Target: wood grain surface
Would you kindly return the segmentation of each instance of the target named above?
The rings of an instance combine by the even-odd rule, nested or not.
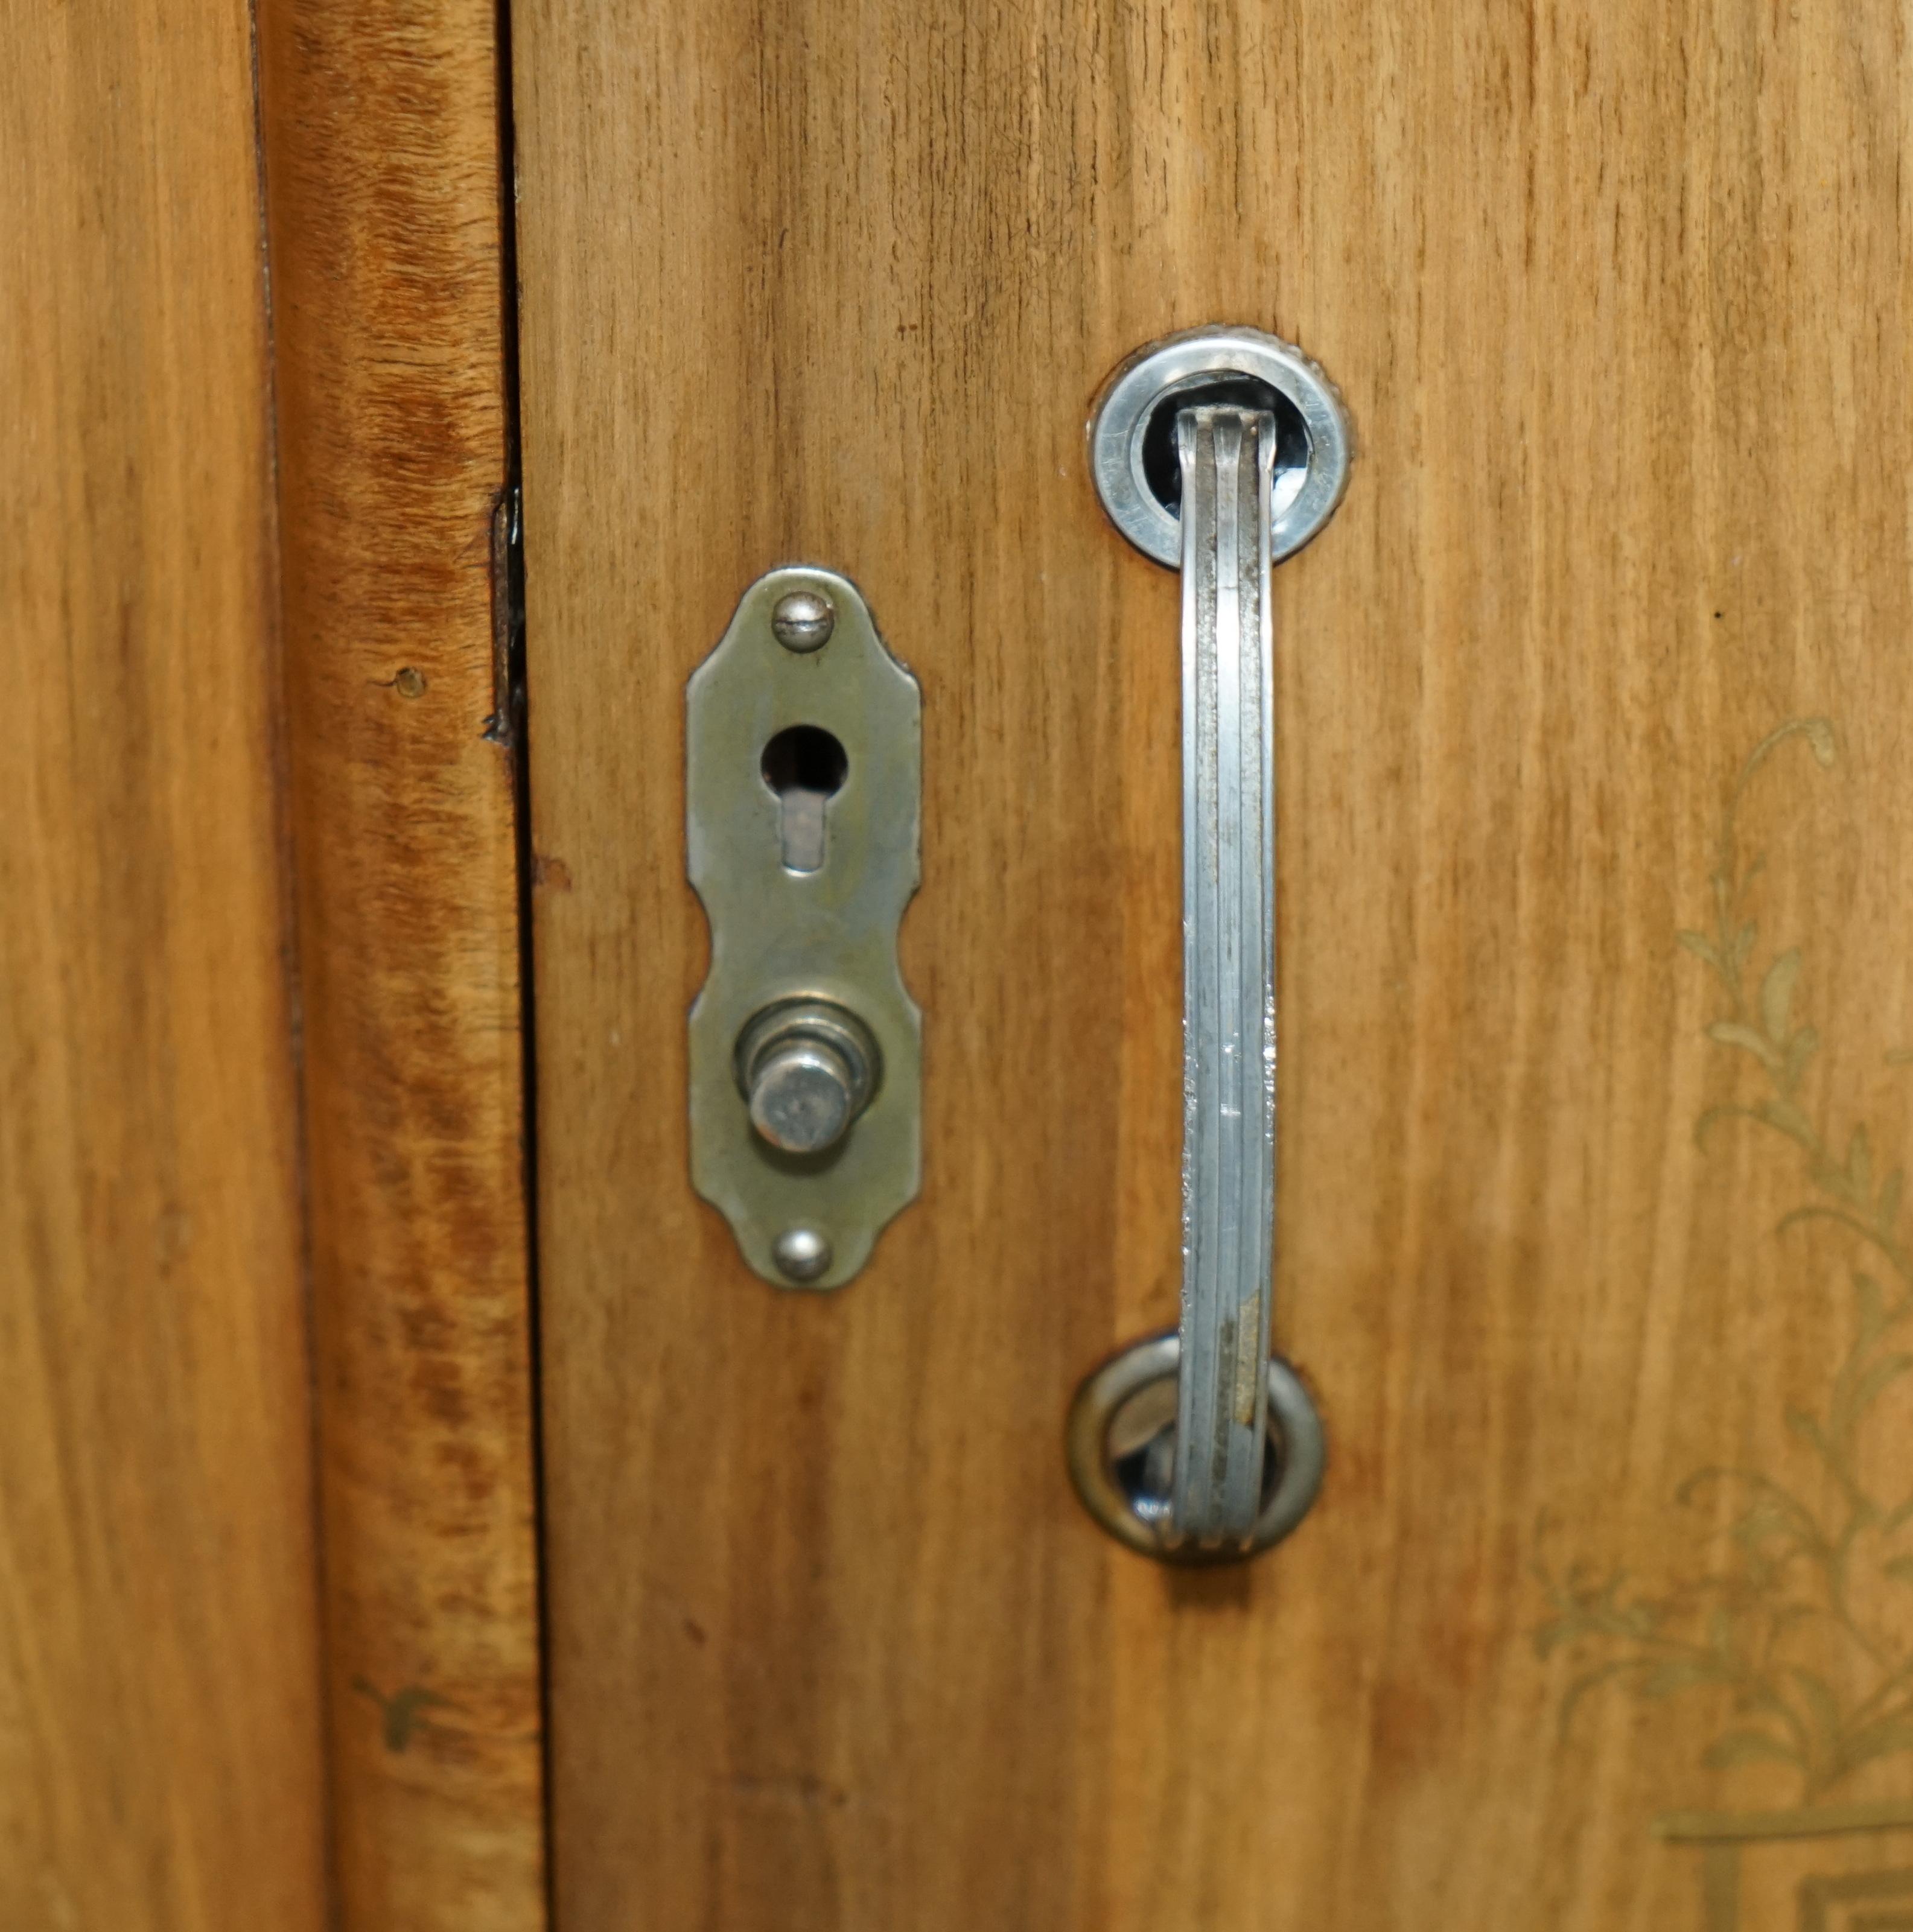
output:
[[[1907,1265],[1898,1202],[1913,1030],[1908,619],[1909,55],[1888,4],[636,4],[525,0],[514,16],[520,168],[557,1899],[564,1932],[723,1926],[728,1932],[1209,1932],[1209,1928],[1728,1932],[1879,1924],[1913,1864]],[[1253,1569],[1179,1578],[1104,1540],[1068,1490],[1059,1438],[1078,1378],[1176,1308],[1179,1036],[1176,585],[1107,525],[1085,473],[1083,419],[1105,372],[1154,335],[1212,320],[1269,326],[1319,356],[1350,399],[1359,455],[1335,525],[1278,574],[1283,1065],[1277,1336],[1317,1388],[1332,1438],[1326,1491],[1295,1541]],[[849,573],[925,691],[924,885],[904,929],[905,976],[926,1010],[926,1188],[842,1294],[780,1296],[750,1276],[686,1178],[684,1008],[704,973],[704,926],[682,874],[682,686],[756,574],[798,559]]]
[[[240,0],[25,8],[11,20],[0,86],[0,149],[7,157],[0,414],[8,428],[0,658],[11,714],[0,743],[0,1924],[29,1932],[313,1932],[326,1924],[308,1382],[275,733],[278,700],[268,349],[248,10]]]
[[[524,1932],[544,1925],[543,1808],[512,702],[508,689],[509,592],[494,583],[512,461],[497,14],[488,0],[392,7],[270,0],[260,10],[262,103],[274,294],[287,665],[313,1238],[329,1718],[340,1924],[355,1932]]]

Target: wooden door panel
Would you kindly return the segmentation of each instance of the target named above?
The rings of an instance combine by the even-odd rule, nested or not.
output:
[[[0,417],[8,427],[0,662],[10,703],[0,766],[0,1924],[47,1932],[317,1932],[326,1924],[324,1799],[295,1063],[277,784],[278,707],[269,353],[247,9],[236,0],[109,7],[83,3],[10,16],[0,115],[8,180]]]
[[[944,1928],[1773,1928],[1878,1918],[1913,1850],[1907,1288],[1897,1200],[1913,1024],[1900,878],[1913,819],[1899,766],[1907,700],[1905,58],[1890,8],[1385,7],[590,7],[539,0],[516,20],[557,1900],[563,1927]],[[1278,572],[1283,1067],[1277,1336],[1316,1388],[1332,1438],[1326,1490],[1295,1541],[1250,1569],[1170,1576],[1105,1542],[1068,1490],[1059,1437],[1076,1382],[1115,1345],[1173,1318],[1176,1295],[1179,974],[1176,585],[1110,528],[1085,472],[1083,418],[1103,375],[1143,341],[1211,320],[1270,326],[1320,357],[1349,398],[1359,452],[1347,502],[1317,544]],[[683,877],[681,692],[752,578],[792,559],[847,572],[925,692],[924,883],[904,932],[906,978],[926,1011],[924,1193],[838,1296],[778,1295],[749,1274],[686,1178],[683,1010],[704,974],[704,926]]]
[[[427,8],[269,0],[259,10],[260,95],[272,260],[293,886],[298,920],[335,1906],[339,1932],[539,1932],[545,1923],[540,1666],[534,1493],[512,589],[511,401],[498,9],[486,0]]]

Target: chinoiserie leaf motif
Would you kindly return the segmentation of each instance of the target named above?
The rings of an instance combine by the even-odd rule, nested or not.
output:
[[[1710,1696],[1716,1726],[1701,1754],[1708,1769],[1761,1762],[1791,1767],[1804,1801],[1818,1798],[1870,1762],[1913,1754],[1913,1616],[1893,1592],[1856,1592],[1856,1565],[1890,1582],[1913,1586],[1913,1495],[1879,1495],[1865,1474],[1860,1449],[1883,1398],[1913,1367],[1913,1255],[1900,1228],[1903,1169],[1880,1155],[1863,1123],[1839,1141],[1802,1094],[1821,1036],[1797,1017],[1812,977],[1800,948],[1785,946],[1757,964],[1762,945],[1752,898],[1765,860],[1743,852],[1739,817],[1752,781],[1782,747],[1799,742],[1823,771],[1836,760],[1832,724],[1816,717],[1788,722],[1767,736],[1745,762],[1729,794],[1709,885],[1710,922],[1677,934],[1678,944],[1711,975],[1719,1004],[1704,1034],[1740,1070],[1737,1096],[1701,1115],[1695,1132],[1704,1149],[1736,1122],[1777,1136],[1796,1149],[1808,1195],[1777,1224],[1832,1223],[1851,1243],[1851,1307],[1845,1343],[1818,1406],[1789,1407],[1781,1419],[1792,1456],[1778,1466],[1714,1466],[1695,1472],[1674,1492],[1677,1507],[1728,1512],[1728,1532],[1700,1574],[1653,1587],[1583,1562],[1538,1568],[1549,1610],[1534,1639],[1539,1654],[1572,1659],[1560,1709],[1564,1732],[1588,1696],[1618,1687],[1644,1702]],[[1887,1053],[1893,1065],[1913,1064],[1913,1048]]]

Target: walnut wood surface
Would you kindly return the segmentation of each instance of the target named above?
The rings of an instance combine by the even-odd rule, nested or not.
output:
[[[314,1932],[326,1924],[308,1379],[301,1265],[296,1100],[275,765],[278,700],[268,353],[248,13],[238,0],[25,8],[12,16],[0,77],[0,150],[7,156],[0,392],[8,454],[0,479],[0,662],[10,714],[0,741],[0,1924],[26,1932]]]
[[[287,666],[313,1237],[329,1718],[340,1924],[352,1932],[526,1932],[543,1925],[542,1784],[512,709],[494,651],[494,529],[510,470],[497,18],[488,0],[404,6],[270,0],[260,10],[262,104],[274,295]]]
[[[1797,1898],[1857,1912],[1912,1864],[1908,1718],[1906,1265],[1893,1172],[1913,1134],[1899,1050],[1913,1042],[1908,617],[1909,55],[1891,6],[1353,4],[980,5],[527,2],[515,12],[521,211],[557,1905],[565,1932],[722,1926],[728,1932],[1209,1932],[1210,1928],[1792,1932]],[[1108,368],[1155,334],[1212,320],[1269,326],[1320,356],[1350,398],[1360,453],[1332,529],[1280,572],[1282,1036],[1278,1337],[1317,1388],[1332,1437],[1326,1492],[1295,1542],[1251,1570],[1178,1578],[1104,1540],[1068,1490],[1059,1435],[1077,1378],[1110,1347],[1173,1318],[1177,1280],[1178,994],[1176,584],[1111,530],[1085,474],[1083,418]],[[707,942],[682,867],[681,690],[745,584],[792,559],[848,572],[925,689],[924,886],[905,926],[905,976],[926,1011],[926,1190],[839,1296],[779,1295],[752,1277],[686,1180],[683,1017]]]

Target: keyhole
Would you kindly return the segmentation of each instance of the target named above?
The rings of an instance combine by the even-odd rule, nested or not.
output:
[[[827,800],[840,789],[848,773],[848,758],[841,742],[827,730],[812,724],[791,725],[776,734],[764,747],[761,764],[761,777],[780,800],[782,860],[786,870],[802,874],[821,869],[825,857],[825,809]]]

